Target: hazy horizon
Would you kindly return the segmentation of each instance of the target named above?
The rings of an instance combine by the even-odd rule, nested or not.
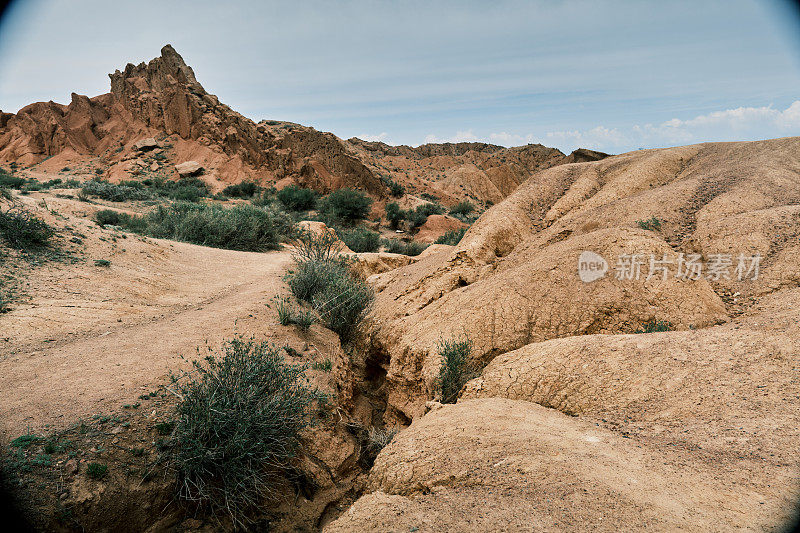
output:
[[[156,2],[143,1],[121,19],[99,1],[32,0],[14,3],[0,23],[0,110],[15,112],[36,100],[68,103],[71,92],[93,96],[109,92],[108,72],[157,57],[163,44],[171,43],[193,69],[203,87],[233,109],[254,120],[269,119],[296,122],[341,136],[415,146],[428,142],[482,141],[505,146],[539,143],[569,152],[580,147],[615,153],[638,149],[716,141],[751,140],[800,135],[800,32],[790,3],[743,0],[703,2],[673,1],[653,3],[610,0],[601,2],[507,1],[490,6],[479,3],[308,2],[301,5],[266,2],[205,3],[173,2],[168,9]]]

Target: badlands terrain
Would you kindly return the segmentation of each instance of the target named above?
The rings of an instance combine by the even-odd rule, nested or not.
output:
[[[68,531],[212,531],[242,528],[260,531],[784,531],[796,511],[800,487],[800,138],[693,145],[612,155],[582,149],[568,155],[540,145],[509,148],[476,143],[399,146],[349,139],[283,121],[252,122],[207,94],[178,54],[167,45],[158,59],[111,74],[111,93],[91,98],[74,94],[70,104],[35,103],[14,114],[0,112],[0,164],[11,185],[0,199],[0,213],[24,212],[45,222],[54,233],[42,249],[22,249],[0,235],[0,393],[0,443],[4,447],[3,484],[23,519],[36,529]],[[161,459],[176,447],[175,410],[181,399],[169,375],[191,370],[191,360],[237,336],[272,342],[290,362],[307,364],[306,378],[329,399],[301,435],[298,452],[245,522],[189,504],[180,497],[174,471]],[[366,253],[338,246],[355,278],[375,294],[354,328],[336,333],[319,304],[292,303],[319,315],[309,327],[281,323],[281,303],[297,296],[291,285],[303,244],[295,232],[264,250],[227,249],[156,237],[123,223],[102,223],[108,211],[136,218],[182,198],[102,196],[86,185],[131,193],[131,183],[191,183],[204,191],[194,204],[272,210],[313,235],[330,235],[327,222],[352,249],[348,231],[374,232],[382,240]],[[646,276],[617,279],[619,257],[698,257],[706,266],[721,255],[733,258],[728,276],[678,277],[673,264],[667,276]],[[290,209],[278,192],[289,187],[312,190],[322,204],[337,190],[355,190],[373,202],[352,227],[325,218],[323,209]],[[442,389],[443,344],[449,340],[468,346],[453,398]],[[607,259],[608,273],[592,282],[581,281],[578,258],[587,250]],[[734,272],[739,255],[760,257],[759,273],[740,280]],[[413,209],[431,204],[439,210],[412,224]],[[240,196],[227,186],[252,183],[260,193]],[[416,255],[386,251],[398,242],[418,248]],[[388,216],[394,202],[408,218],[393,225]]]

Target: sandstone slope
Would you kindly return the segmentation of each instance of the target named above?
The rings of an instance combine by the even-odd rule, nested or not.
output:
[[[721,143],[634,152],[594,162],[563,165],[537,173],[506,200],[483,214],[451,252],[429,256],[408,266],[379,275],[374,285],[379,292],[372,320],[370,349],[373,358],[384,361],[394,397],[390,401],[401,420],[415,417],[432,394],[431,384],[439,365],[433,349],[439,339],[467,334],[473,341],[476,363],[483,365],[497,355],[540,340],[593,333],[631,333],[653,320],[668,321],[679,329],[702,328],[727,321],[765,293],[798,285],[800,254],[798,204],[800,200],[800,139],[789,138],[747,143]],[[673,274],[663,281],[660,276],[645,280],[649,266],[644,264],[640,280],[616,280],[614,266],[621,254],[639,254],[643,257],[698,253],[707,261],[713,253],[762,254],[758,280],[715,279],[679,280]],[[607,276],[592,283],[581,283],[577,271],[578,256],[586,249],[607,258],[610,270]],[[657,218],[662,223],[659,231],[641,229],[636,222]]]
[[[720,143],[634,152],[594,162],[563,165],[540,172],[480,218],[457,247],[369,278],[379,293],[372,320],[368,359],[383,370],[388,403],[386,421],[411,425],[378,457],[365,495],[328,530],[364,531],[377,522],[392,531],[608,530],[733,530],[780,531],[800,498],[800,465],[796,453],[800,423],[798,270],[800,266],[800,138],[745,143]],[[698,279],[650,278],[623,280],[615,279],[615,260],[622,254],[698,254],[708,263],[714,254],[761,254],[759,279]],[[435,349],[438,339],[466,336],[474,340],[473,363],[480,375],[467,384],[457,404],[426,412],[426,400],[433,398],[440,361]],[[578,279],[578,257],[586,249],[606,257],[611,271],[603,278],[587,284]],[[632,334],[654,319],[670,323],[674,331]],[[643,229],[637,222],[660,220],[660,228]]]

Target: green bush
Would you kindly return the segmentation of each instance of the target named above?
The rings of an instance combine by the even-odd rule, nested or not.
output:
[[[261,187],[254,183],[250,182],[243,182],[241,183],[227,186],[222,192],[226,197],[245,198],[250,198],[257,194],[261,189]]]
[[[147,193],[146,187],[153,195],[167,198],[178,201],[197,202],[202,198],[210,196],[210,190],[207,185],[202,179],[195,177],[183,177],[174,181],[165,179],[160,177],[154,179],[148,178],[141,181],[130,181],[122,182],[119,184],[136,188],[140,188]]]
[[[130,215],[109,209],[106,209],[95,212],[94,219],[97,224],[101,226],[110,225],[119,226],[123,225],[123,219],[126,215],[130,218]]]
[[[11,441],[10,446],[18,448],[26,448],[33,444],[40,443],[43,439],[42,437],[32,434],[25,434],[15,438]]]
[[[317,292],[312,298],[312,306],[317,311],[326,327],[337,333],[343,342],[351,341],[355,333],[355,329],[374,300],[374,294],[370,287],[363,281],[354,277],[349,271],[345,269],[345,275],[336,276],[332,277],[322,291]]]
[[[383,242],[384,247],[387,252],[401,254],[411,256],[416,256],[422,253],[429,245],[415,241],[406,242],[398,239],[385,239]]]
[[[296,266],[286,274],[286,281],[295,296],[298,300],[309,302],[328,328],[339,334],[343,342],[351,340],[359,323],[374,299],[374,293],[364,281],[355,277],[351,272],[346,258],[339,257],[338,239],[333,231],[324,232],[317,234],[305,231],[297,241]]]
[[[6,171],[0,168],[0,188],[21,189],[25,182],[24,178],[17,177],[12,175]]]
[[[252,205],[265,206],[270,206],[274,204],[277,197],[277,191],[274,187],[270,187],[262,192],[261,194],[254,197],[251,201]]]
[[[428,193],[421,193],[420,196],[421,197],[429,201],[434,203],[438,203],[439,199],[438,197],[432,194]]]
[[[0,212],[0,233],[11,247],[16,249],[25,250],[37,248],[46,245],[55,232],[46,222],[22,208],[13,208],[5,212]]]
[[[206,195],[201,189],[191,186],[183,186],[181,187],[177,187],[169,191],[168,196],[170,198],[177,201],[188,202],[197,202]]]
[[[295,255],[301,260],[310,260],[327,261],[335,259],[339,254],[342,249],[341,243],[335,231],[329,230],[318,233],[304,229],[297,232],[297,235],[292,244],[295,244]]]
[[[276,193],[277,198],[285,208],[291,211],[306,211],[315,208],[317,201],[317,196],[316,192],[310,189],[298,187],[294,185],[289,185]]]
[[[322,214],[334,220],[340,220],[347,223],[352,223],[358,220],[366,218],[369,214],[372,201],[366,194],[360,191],[348,188],[342,188],[331,193],[319,202],[319,209]]]
[[[101,224],[117,225],[132,231],[153,237],[183,241],[211,247],[250,251],[263,251],[278,248],[280,240],[292,237],[294,230],[293,223],[285,213],[244,204],[228,208],[215,204],[176,203],[169,205],[162,205],[143,216],[132,216],[122,213],[99,211],[94,218]]]
[[[315,370],[320,370],[326,372],[331,372],[333,367],[332,363],[330,359],[327,359],[322,362],[314,362],[311,367]]]
[[[290,302],[288,298],[276,298],[278,319],[280,324],[286,326],[292,324],[297,325],[302,331],[306,331],[316,322],[316,318],[313,312],[301,310],[296,311]]]
[[[281,298],[276,300],[278,319],[280,324],[287,327],[291,322],[292,308],[287,298]]]
[[[108,200],[117,202],[137,200],[146,200],[154,197],[165,197],[176,201],[195,202],[210,195],[210,191],[206,183],[196,177],[185,177],[174,181],[161,178],[153,179],[149,178],[141,181],[129,180],[114,184],[102,180],[94,179],[83,184],[81,195],[86,196],[93,196]]]
[[[344,262],[333,260],[326,260],[312,259],[310,260],[300,260],[287,276],[286,280],[294,296],[299,300],[309,302],[318,294],[322,292],[337,279],[350,276],[349,271]]]
[[[108,470],[108,466],[103,464],[93,462],[88,464],[87,469],[87,474],[89,478],[96,480],[100,480],[106,477]]]
[[[466,217],[475,211],[475,206],[470,202],[465,200],[458,203],[451,207],[449,211],[450,214],[455,216],[462,217]]]
[[[405,193],[405,188],[400,184],[393,180],[390,179],[386,180],[386,184],[389,189],[390,193],[393,197],[402,197]]]
[[[459,243],[468,229],[467,227],[458,229],[452,230],[447,231],[444,235],[440,236],[435,242],[437,244],[443,244],[455,246]]]
[[[108,209],[104,209],[95,213],[94,219],[98,225],[103,226],[108,225],[122,227],[137,233],[145,233],[147,228],[147,224],[144,217],[136,216]]]
[[[237,338],[226,343],[219,354],[211,353],[201,361],[194,361],[194,371],[184,382],[174,377],[181,399],[176,407],[176,422],[169,450],[171,462],[177,472],[180,498],[208,505],[215,511],[225,511],[240,525],[247,521],[248,511],[263,503],[264,497],[270,495],[278,478],[288,470],[300,444],[300,433],[314,422],[312,414],[325,399],[324,395],[308,386],[304,373],[307,367],[287,364],[275,346]]]
[[[341,230],[337,231],[339,237],[349,249],[356,253],[371,252],[376,252],[380,245],[380,237],[379,233],[363,228],[358,228],[351,230]]]
[[[405,220],[407,215],[406,211],[402,210],[399,205],[395,202],[389,202],[385,207],[386,218],[390,225],[391,229],[397,229],[401,221]]]
[[[275,216],[267,210],[244,204],[228,208],[215,204],[208,205],[185,203],[178,203],[167,206],[159,206],[144,217],[147,227],[147,234],[154,237],[178,240],[207,246],[237,250],[260,251],[278,248],[282,236],[275,222]]]
[[[151,194],[143,188],[126,185],[118,185],[103,181],[93,179],[83,184],[82,191],[83,196],[92,196],[111,201],[118,202],[137,200],[143,200],[151,198]]]
[[[416,207],[415,209],[407,212],[406,217],[413,229],[414,228],[418,228],[424,224],[429,216],[435,214],[439,215],[444,213],[444,209],[439,203],[426,203]]]
[[[290,323],[296,325],[302,331],[308,331],[311,325],[316,324],[316,318],[313,312],[306,310],[300,310],[291,313],[290,318]]]
[[[438,343],[437,350],[442,362],[436,384],[437,392],[442,403],[455,403],[462,388],[475,374],[469,360],[472,348],[470,340],[443,340]]]

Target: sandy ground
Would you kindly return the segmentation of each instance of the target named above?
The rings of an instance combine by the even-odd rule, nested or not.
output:
[[[180,356],[193,358],[199,345],[216,343],[235,334],[276,336],[275,328],[264,327],[266,322],[275,320],[269,306],[274,295],[287,292],[282,277],[291,261],[290,251],[254,253],[214,249],[183,243],[141,238],[99,228],[81,215],[95,207],[68,200],[47,198],[51,209],[63,217],[62,223],[84,236],[82,254],[85,260],[74,263],[50,262],[32,268],[25,279],[24,296],[12,305],[12,311],[0,315],[0,389],[3,393],[0,411],[3,432],[10,437],[45,425],[66,426],[81,417],[120,407],[161,382],[184,363]],[[111,260],[111,267],[94,266],[94,258]],[[31,196],[23,200],[30,205],[40,200]]]

